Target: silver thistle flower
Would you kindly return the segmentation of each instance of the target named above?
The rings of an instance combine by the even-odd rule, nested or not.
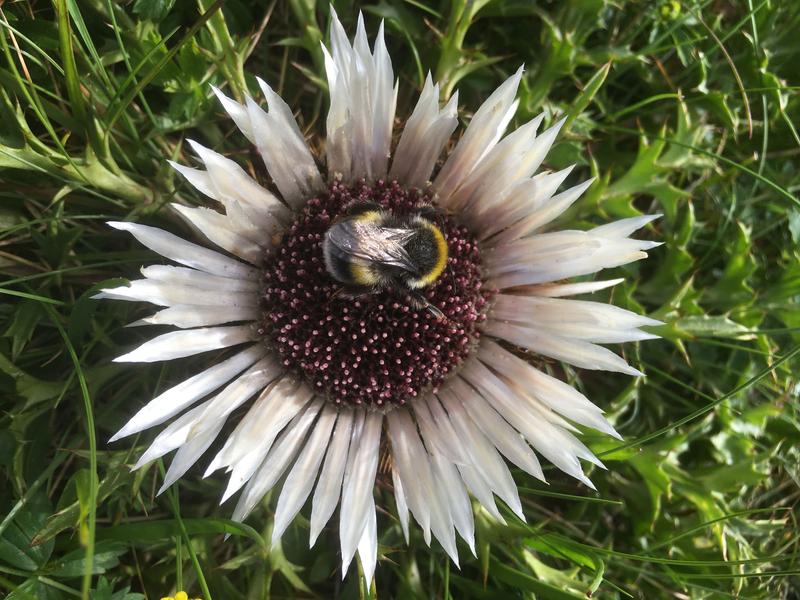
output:
[[[640,260],[655,243],[628,237],[655,217],[629,218],[586,231],[542,231],[588,189],[590,180],[556,194],[572,169],[535,174],[565,121],[561,120],[537,136],[543,114],[502,137],[516,110],[521,68],[486,99],[437,173],[436,163],[457,126],[457,95],[440,108],[439,89],[429,78],[392,154],[391,149],[397,90],[381,27],[371,52],[361,17],[352,46],[334,13],[330,49],[323,47],[330,94],[324,178],[285,102],[261,79],[268,112],[250,97],[243,106],[214,90],[226,111],[263,159],[277,194],[257,184],[235,162],[191,141],[205,170],[172,164],[190,183],[225,209],[173,207],[217,249],[213,250],[152,227],[130,223],[111,223],[178,266],[148,265],[130,286],[104,290],[97,297],[148,302],[165,307],[141,323],[177,326],[116,360],[121,363],[162,361],[236,347],[229,356],[152,399],[111,440],[116,440],[171,420],[137,462],[136,468],[177,449],[161,490],[180,478],[214,442],[231,413],[246,404],[250,408],[213,458],[205,474],[224,468],[231,476],[223,501],[243,488],[232,517],[241,521],[282,478],[272,537],[277,541],[312,493],[310,541],[312,545],[338,505],[343,576],[356,553],[370,582],[377,561],[377,527],[373,491],[382,447],[388,448],[397,514],[407,540],[411,513],[429,542],[432,534],[457,564],[456,532],[475,553],[471,495],[501,523],[495,495],[524,520],[517,489],[504,459],[544,481],[537,453],[591,488],[579,461],[604,466],[575,435],[575,423],[619,437],[597,407],[578,391],[519,358],[514,350],[523,349],[579,367],[642,375],[602,345],[656,337],[638,328],[659,322],[610,305],[564,298],[610,287],[622,280],[567,283],[563,280]],[[425,301],[442,312],[442,319],[392,289],[350,299],[340,295],[322,260],[321,240],[327,228],[350,204],[366,200],[403,215],[422,205],[434,207],[450,253],[445,273],[424,292]]]

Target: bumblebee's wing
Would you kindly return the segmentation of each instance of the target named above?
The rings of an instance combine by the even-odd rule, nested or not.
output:
[[[382,227],[371,222],[355,219],[351,219],[340,223],[330,229],[327,234],[328,239],[332,245],[344,254],[352,258],[379,264],[398,267],[416,273],[417,269],[405,249],[404,244],[410,239],[414,232],[410,229]]]

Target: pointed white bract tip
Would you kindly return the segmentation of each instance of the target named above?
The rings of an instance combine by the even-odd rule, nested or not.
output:
[[[467,541],[468,549],[469,547],[471,554],[472,552],[473,557],[477,558],[477,556],[474,539]]]
[[[238,489],[238,487],[231,489],[230,482],[228,487],[223,494],[220,503],[221,504],[227,501]]]
[[[666,325],[667,323],[663,321],[656,319],[648,318],[648,322],[643,325],[644,326],[653,326],[653,327]],[[657,336],[655,337],[659,337],[661,336]]]
[[[262,92],[266,96],[268,96],[274,93],[274,92],[270,85],[264,80],[260,77],[256,77],[256,80]]]
[[[248,111],[253,110],[253,111],[257,110],[261,108],[257,102],[251,96],[247,95],[245,98],[245,106]]]
[[[202,155],[204,154],[205,148],[202,144],[193,139],[187,138],[186,140],[192,148],[197,155],[202,159]]]
[[[309,549],[313,547],[315,544],[317,540],[320,533],[320,530],[316,529],[312,527],[310,530],[309,539]]]
[[[216,86],[212,84],[211,88],[213,92],[220,102],[224,108],[226,104],[231,103],[237,103],[230,98]]]
[[[107,443],[112,443],[118,440],[128,436],[130,434],[126,432],[126,427],[123,427],[111,437],[109,438]]]
[[[150,462],[150,460],[146,453],[145,452],[133,466],[130,470],[135,471],[141,468]]]
[[[587,476],[581,472],[580,476],[575,475],[577,479],[583,483],[588,487],[597,492],[597,488]]]
[[[342,554],[342,579],[344,579],[351,562],[355,556],[354,552],[351,552],[347,554]]]
[[[626,370],[622,373],[630,375],[640,377],[645,376],[645,373],[644,373],[637,369],[632,367],[628,366]]]
[[[142,427],[138,424],[133,422],[135,418],[129,421],[107,441],[111,443],[138,433],[147,428],[148,427]]]
[[[133,223],[117,221],[108,221],[107,224],[111,227],[118,230],[129,231],[132,229]]]
[[[637,336],[635,341],[646,341],[658,339],[662,337],[653,333],[645,332],[639,332],[639,335]]]
[[[648,241],[646,242],[641,242],[642,244],[642,249],[644,250],[648,250],[656,248],[663,245],[664,243],[665,242]]]

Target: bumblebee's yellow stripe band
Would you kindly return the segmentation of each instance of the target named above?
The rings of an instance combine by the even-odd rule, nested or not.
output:
[[[377,284],[379,282],[379,278],[375,272],[371,267],[355,263],[351,263],[349,266],[354,283],[365,286],[369,286]]]
[[[435,282],[445,269],[448,257],[448,248],[446,240],[440,229],[432,223],[426,221],[425,225],[434,236],[438,250],[437,261],[433,268],[427,273],[423,277],[409,281],[409,285],[414,288],[422,288]]]

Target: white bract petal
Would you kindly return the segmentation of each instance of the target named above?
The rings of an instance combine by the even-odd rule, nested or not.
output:
[[[404,490],[403,492],[402,480],[396,467],[392,465],[392,472],[393,490],[398,514],[398,518],[407,544],[409,541],[409,513]]]
[[[305,200],[324,188],[322,178],[289,106],[260,78],[258,82],[267,100],[269,111],[263,111],[252,98],[247,97],[245,107],[251,135],[251,140],[256,146],[271,176],[283,199],[294,208],[301,206]]]
[[[487,510],[495,518],[500,522],[504,522],[495,504],[490,487],[473,466],[475,460],[463,446],[462,439],[451,422],[449,416],[437,397],[433,395],[428,397],[426,401],[435,425],[439,445],[449,445],[448,452],[456,458],[454,463],[462,477],[465,486]]]
[[[219,431],[230,411],[234,409],[237,402],[240,404],[248,399],[262,386],[269,381],[269,371],[272,359],[268,357],[259,362],[229,384],[213,398],[187,412],[161,432],[137,463],[135,469],[199,437],[210,442],[217,435],[215,434],[208,439],[210,431]],[[221,418],[209,419],[210,415],[218,412],[218,407],[224,407],[233,406],[229,411],[223,411]],[[203,452],[207,446],[202,442],[196,442],[191,446],[192,452]],[[192,455],[191,451],[186,457]]]
[[[275,514],[272,537],[273,546],[286,529],[293,518],[300,510],[311,491],[315,482],[320,465],[324,456],[337,415],[335,409],[327,405],[323,410],[302,452],[295,463],[284,484],[279,498]]]
[[[382,23],[373,49],[370,53],[362,15],[359,15],[357,31],[353,44],[349,42],[335,11],[331,7],[331,50],[322,45],[330,94],[330,107],[327,118],[327,139],[326,152],[329,179],[339,174],[348,182],[362,178],[369,181],[386,177],[397,94],[391,62],[384,41],[384,32]]]
[[[190,208],[173,203],[171,206],[188,222],[192,225],[210,241],[224,250],[256,266],[263,262],[264,254],[262,247],[241,233],[233,222],[224,215],[208,208]]]
[[[471,503],[463,479],[455,465],[442,456],[436,455],[431,458],[434,474],[441,496],[446,500],[455,529],[468,545],[473,555],[476,556],[474,533],[474,521]]]
[[[474,466],[462,465],[458,465],[457,468],[469,493],[475,497],[486,512],[500,524],[506,525],[506,522],[499,510],[494,499],[492,487]]]
[[[369,502],[369,506],[366,512],[367,521],[358,544],[357,550],[364,574],[364,578],[367,583],[367,588],[370,588],[377,563],[377,524],[375,502],[370,493]]]
[[[434,182],[434,190],[439,194],[439,200],[443,206],[449,207],[452,195],[467,177],[499,140],[516,111],[518,101],[514,100],[524,68],[520,67],[517,72],[493,92],[474,115],[464,134],[438,174]]]
[[[286,207],[274,195],[251,178],[237,163],[206,147],[193,140],[187,140],[206,168],[207,179],[204,181],[209,184],[214,194],[210,196],[223,204],[228,212],[237,207],[245,210],[260,222],[268,222],[275,219],[286,222],[290,214]],[[182,168],[180,172],[186,175],[186,169]]]
[[[383,415],[378,411],[368,412],[355,452],[350,453],[344,479],[340,512],[340,535],[343,577],[353,557],[368,521],[367,512],[371,506],[374,512],[373,490],[379,455],[379,446],[382,428]]]
[[[430,454],[444,456],[451,462],[457,464],[467,464],[467,460],[462,452],[456,448],[457,444],[457,440],[453,439],[447,439],[447,436],[441,433],[435,419],[431,413],[427,399],[422,399],[414,403],[413,409],[417,424]]]
[[[162,485],[158,490],[158,494],[162,493],[183,475],[191,466],[195,464],[216,438],[225,423],[221,422],[210,429],[204,431],[181,445],[175,455],[165,475]]]
[[[492,491],[498,495],[520,519],[525,520],[516,486],[509,470],[502,458],[494,446],[482,432],[472,419],[464,411],[454,390],[449,386],[439,391],[439,397],[448,412],[450,420],[470,457],[470,463]]]
[[[212,274],[228,278],[251,280],[257,280],[260,272],[252,267],[213,251],[184,240],[175,235],[153,227],[125,222],[108,222],[110,226],[116,229],[131,232],[138,241],[155,252],[178,263]]]
[[[211,327],[172,332],[161,335],[143,344],[133,351],[122,356],[115,358],[113,362],[154,362],[179,358],[236,345],[255,340],[256,336],[251,324],[225,327]]]
[[[431,476],[429,472],[421,473],[426,468],[427,462],[422,463],[418,462],[418,457],[424,453],[424,448],[419,438],[413,422],[405,412],[396,410],[387,414],[388,435],[391,443],[393,463],[398,472],[408,507],[416,520],[423,530],[427,544],[430,539],[430,509],[427,502],[426,495],[427,491],[424,486],[423,479],[429,480]]]
[[[655,242],[619,237],[614,230],[603,230],[598,234],[595,229],[588,231],[577,231],[571,230],[539,234],[495,246],[484,253],[485,266],[489,274],[489,284],[500,289],[551,282],[566,278],[593,273],[602,269],[615,267],[646,257],[645,251],[661,244]]]
[[[316,418],[322,405],[323,400],[318,398],[308,404],[302,413],[297,416],[281,435],[247,484],[235,508],[231,518],[237,521],[241,521],[254,509],[256,505],[281,477],[288,466],[299,450],[306,433]]]
[[[564,472],[593,487],[583,472],[579,460],[581,458],[602,466],[592,453],[570,433],[553,421],[552,415],[545,414],[535,403],[528,402],[476,360],[469,360],[462,371],[462,376],[481,392],[485,399],[500,412],[509,423],[523,435],[534,448]]]
[[[268,355],[250,368],[247,372],[241,375],[210,401],[193,426],[189,433],[189,440],[202,432],[213,427],[218,423],[224,422],[231,413],[257,393],[264,389],[268,384],[276,379],[282,371],[282,367],[272,356]]]
[[[540,354],[586,369],[611,371],[637,376],[643,375],[640,371],[628,365],[625,360],[608,349],[585,341],[567,338],[539,330],[495,320],[491,320],[486,325],[485,332],[497,338],[502,339]]]
[[[487,403],[476,390],[468,385],[461,378],[454,378],[451,383],[452,388],[462,405],[464,411],[468,413],[486,436],[507,459],[528,473],[541,480],[545,480],[540,464],[534,453],[518,432],[505,421],[492,406]]]
[[[443,108],[439,110],[439,85],[433,83],[429,72],[417,104],[405,125],[393,157],[390,178],[403,182],[407,186],[424,188],[446,143],[457,126],[457,110],[458,96],[457,92]]]
[[[310,521],[310,540],[309,547],[313,546],[322,529],[331,517],[340,498],[342,483],[352,435],[357,418],[363,420],[363,411],[344,410],[340,412],[337,419],[336,428],[329,444],[326,456],[314,494],[312,504],[312,513]]]
[[[266,391],[259,397],[228,439],[207,469],[206,476],[220,468],[226,467],[231,472],[230,479],[222,498],[223,503],[250,480],[271,449],[273,444],[280,433],[304,408],[311,398],[312,394],[308,387],[302,384],[298,385],[291,377],[284,377]]]
[[[240,321],[254,321],[259,318],[260,312],[256,307],[240,306],[221,307],[217,306],[200,306],[175,304],[152,315],[130,324],[129,326],[150,325],[172,325],[183,329],[223,324]]]
[[[133,281],[127,286],[105,289],[92,297],[96,299],[111,299],[149,302],[161,306],[188,305],[222,307],[230,306],[237,308],[252,308],[257,306],[259,300],[253,292],[234,292],[224,288],[213,290],[156,281],[148,279]]]
[[[457,188],[450,198],[449,205],[451,210],[467,211],[496,203],[511,188],[520,181],[528,178],[538,169],[564,121],[563,119],[539,136],[535,135],[544,115],[540,115],[508,135],[493,148],[473,171]]]
[[[148,448],[139,458],[133,468],[135,470],[179,447],[187,441],[189,431],[210,401],[206,401],[205,403],[193,408],[182,415],[171,423],[163,430],[158,435]]]
[[[260,345],[255,345],[207,369],[160,394],[141,409],[108,441],[111,442],[136,433],[153,426],[160,424],[227,382],[265,355],[265,349]]]
[[[405,411],[395,410],[387,414],[388,429],[392,447],[392,455],[397,465],[411,511],[425,531],[430,530],[454,562],[458,562],[452,518],[442,492],[434,478],[429,456],[418,435],[413,421]]]
[[[649,223],[663,216],[660,214],[644,215],[620,220],[596,227],[592,231],[594,234],[610,238],[621,238],[629,236],[635,231],[643,227]]]
[[[653,338],[657,336],[639,331],[638,327],[663,325],[660,321],[643,316],[612,305],[596,302],[518,295],[497,294],[492,307],[492,317],[501,321],[515,323],[534,330],[543,331],[564,337],[579,339],[600,343],[611,343]]]
[[[554,173],[543,173],[519,183],[512,188],[494,204],[486,203],[485,208],[478,206],[472,212],[472,221],[484,223],[486,227],[481,227],[479,235],[488,247],[504,244],[511,240],[528,235],[543,227],[562,214],[577,200],[594,180],[590,180],[554,196],[556,192],[571,172],[573,166]]]
[[[624,281],[623,277],[611,280],[584,282],[561,284],[555,284],[551,283],[528,286],[518,289],[519,293],[527,295],[543,297],[561,297],[587,294],[612,287]]]
[[[246,279],[234,279],[217,276],[191,268],[161,265],[152,265],[141,268],[141,274],[148,279],[165,283],[171,286],[185,286],[207,290],[231,292],[257,292],[260,288],[259,282]]]
[[[534,397],[553,410],[576,423],[591,427],[620,439],[619,435],[603,416],[602,411],[577,390],[569,385],[536,369],[528,363],[509,352],[491,340],[484,340],[478,353],[480,360],[500,374],[507,382],[513,382],[516,389],[526,395]]]

